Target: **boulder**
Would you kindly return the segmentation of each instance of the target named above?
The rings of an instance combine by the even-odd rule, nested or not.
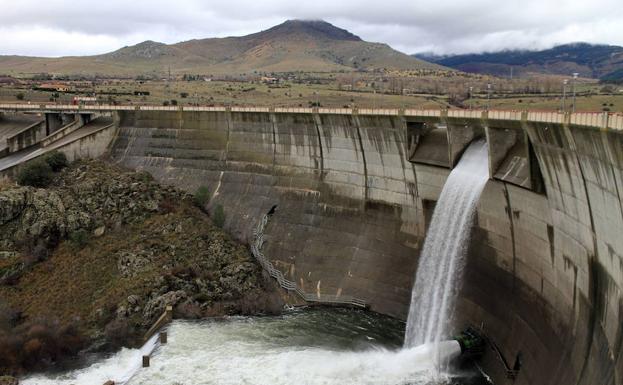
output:
[[[181,290],[176,291],[171,291],[150,300],[145,307],[143,314],[143,318],[146,320],[151,320],[161,315],[164,311],[167,306],[171,306],[175,307],[179,303],[186,299],[188,296],[186,292]]]

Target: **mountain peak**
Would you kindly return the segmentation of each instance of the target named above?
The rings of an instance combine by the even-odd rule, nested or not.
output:
[[[361,38],[344,29],[339,28],[323,20],[306,20],[294,19],[292,20],[288,20],[283,23],[255,35],[263,35],[268,37],[272,37],[297,35],[305,35],[320,39],[335,40],[358,41],[362,41]]]
[[[136,58],[151,59],[169,54],[170,48],[166,44],[150,40],[146,40],[133,46],[127,46],[120,49],[109,54],[107,54],[114,58]]]

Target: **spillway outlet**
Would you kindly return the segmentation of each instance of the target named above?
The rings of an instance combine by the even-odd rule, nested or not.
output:
[[[466,358],[475,359],[480,358],[483,354],[485,350],[486,344],[486,340],[481,333],[477,330],[471,327],[469,327],[458,335],[453,338],[459,343],[461,350],[461,358]]]

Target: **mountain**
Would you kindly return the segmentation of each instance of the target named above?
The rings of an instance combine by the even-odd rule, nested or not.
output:
[[[13,56],[0,56],[0,72],[15,73],[36,73],[134,75],[151,73],[162,74],[170,70],[174,73],[230,74],[249,73],[255,71],[275,72],[298,71],[345,71],[383,69],[443,69],[439,66],[423,61],[397,51],[385,44],[367,42],[345,30],[323,21],[288,20],[284,23],[258,33],[240,37],[213,38],[192,40],[170,45],[152,41],[145,42],[102,55],[78,57],[44,58]]]
[[[501,76],[509,76],[512,67],[515,75],[523,75],[532,73],[569,75],[577,71],[582,77],[610,79],[623,79],[623,47],[610,45],[595,45],[584,43],[575,43],[553,47],[555,48],[539,51],[505,51],[493,53],[441,56],[436,56],[427,54],[413,55],[418,58],[463,71]]]

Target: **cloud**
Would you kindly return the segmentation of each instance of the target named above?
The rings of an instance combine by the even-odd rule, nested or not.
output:
[[[175,1],[147,0],[68,1],[64,0],[0,0],[0,54],[13,54],[51,56],[103,53],[148,39],[170,43],[194,38],[241,35],[268,28],[289,18],[323,19],[345,28],[367,40],[386,43],[406,53],[429,51],[441,54],[492,51],[517,48],[532,49],[546,48],[561,43],[580,41],[623,45],[623,8],[618,0],[532,0],[512,1],[476,0],[469,1],[449,0],[422,1],[418,0],[387,0],[383,1],[355,0],[317,0],[310,2],[279,0],[210,0],[179,0]]]

